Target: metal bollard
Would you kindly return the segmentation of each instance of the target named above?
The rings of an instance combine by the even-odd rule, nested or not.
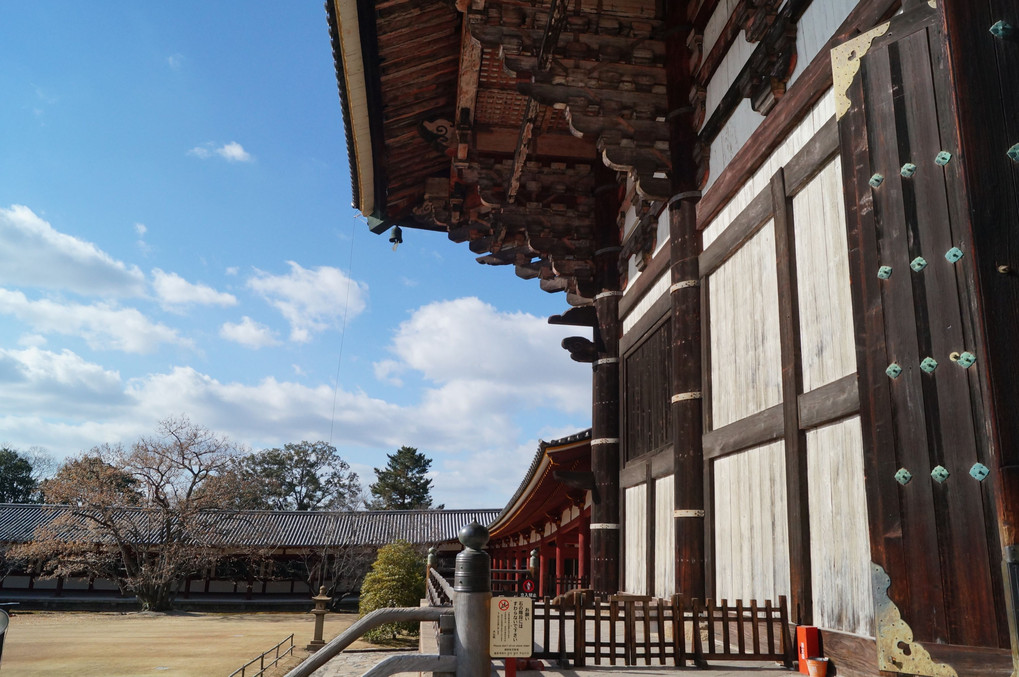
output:
[[[455,621],[456,677],[476,677],[489,675],[492,671],[489,643],[491,588],[491,571],[490,556],[482,550],[489,540],[489,531],[475,521],[461,529],[458,538],[465,548],[456,558],[454,585],[455,596],[453,602]]]

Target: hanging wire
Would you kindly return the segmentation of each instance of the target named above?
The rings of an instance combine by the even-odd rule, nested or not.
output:
[[[347,272],[348,281],[341,329],[336,371],[334,382],[334,389],[330,424],[329,439],[328,444],[332,445],[334,429],[336,408],[339,386],[339,380],[347,320],[349,309],[350,290],[355,283],[352,274],[352,268],[354,248],[354,241],[358,219],[354,218],[351,221],[350,249]]]

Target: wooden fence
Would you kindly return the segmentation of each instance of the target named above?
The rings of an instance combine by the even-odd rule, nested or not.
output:
[[[778,603],[737,600],[735,604],[714,601],[686,600],[677,595],[668,600],[641,596],[617,595],[598,598],[588,591],[551,599],[537,600],[533,611],[536,649],[533,657],[578,665],[672,665],[684,667],[689,660],[702,667],[709,661],[777,661],[791,667],[794,654],[788,627],[785,597],[780,597]]]

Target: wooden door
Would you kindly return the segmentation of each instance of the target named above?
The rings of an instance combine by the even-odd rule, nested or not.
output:
[[[914,674],[951,674],[925,651],[938,644],[996,647],[1009,646],[1000,571],[1001,558],[994,498],[994,476],[980,478],[983,468],[992,468],[991,426],[985,403],[987,380],[978,287],[957,116],[941,15],[931,2],[906,2],[906,11],[889,22],[835,49],[832,55],[849,238],[874,581],[879,666],[884,670]],[[977,361],[966,368],[970,355]]]

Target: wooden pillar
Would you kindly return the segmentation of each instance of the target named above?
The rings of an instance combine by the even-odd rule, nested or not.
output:
[[[556,570],[555,578],[556,582],[554,587],[556,596],[564,593],[562,581],[564,576],[564,546],[561,535],[557,535],[555,546]]]
[[[622,293],[619,289],[619,229],[617,223],[619,204],[618,185],[613,181],[606,181],[596,191],[596,220],[598,242],[603,246],[596,253],[596,267],[602,292],[595,296],[597,323],[595,334],[597,357],[593,367],[593,383],[591,465],[595,483],[591,521],[591,587],[597,592],[616,593],[619,589],[620,515],[619,495],[620,449],[619,441],[620,395],[619,360],[619,341],[621,329],[618,308]]]
[[[539,560],[538,583],[538,593],[539,597],[543,597],[547,595],[546,582],[548,568],[547,563],[547,551],[545,546],[543,543],[539,545]]]
[[[686,24],[685,3],[669,3],[670,38],[666,43],[667,51],[668,97],[670,109],[670,143],[673,168],[671,178],[674,195],[669,202],[670,235],[672,362],[672,413],[673,430],[676,549],[676,592],[691,597],[705,599],[705,533],[704,466],[702,446],[703,416],[702,396],[701,299],[698,257],[702,250],[701,235],[697,228],[696,203],[700,198],[693,155],[696,141],[689,97],[692,85],[687,40],[689,29],[680,29]]]
[[[578,530],[578,578],[582,583],[587,574],[587,561],[588,553],[587,536],[583,527]],[[581,582],[581,587],[585,587]]]
[[[594,397],[592,423],[591,455],[595,486],[591,528],[592,588],[598,592],[613,593],[619,591],[619,560],[620,538],[619,473],[620,465],[619,442],[619,408],[618,305],[621,292],[602,292],[595,299],[602,343],[604,348],[594,366]]]

